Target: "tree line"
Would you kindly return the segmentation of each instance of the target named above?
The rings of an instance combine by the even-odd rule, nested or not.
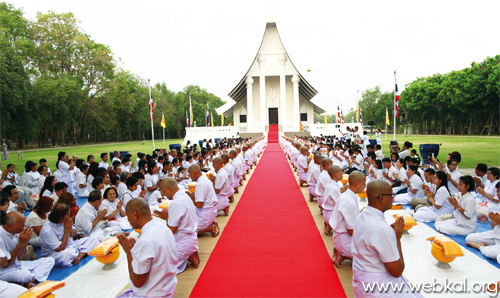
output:
[[[26,19],[21,10],[8,3],[0,2],[0,139],[21,148],[29,145],[40,146],[111,141],[125,141],[151,139],[148,82],[143,78],[119,67],[118,60],[108,46],[96,42],[80,28],[80,23],[72,13],[37,13],[35,20]],[[160,123],[164,111],[165,119],[165,138],[180,138],[184,136],[186,124],[186,110],[189,114],[189,97],[191,94],[194,119],[199,125],[205,125],[205,112],[208,103],[210,112],[214,115],[214,125],[221,125],[221,119],[214,110],[225,103],[218,97],[197,85],[189,85],[181,91],[175,92],[168,89],[165,82],[151,86],[155,109],[153,125],[158,138],[162,133]],[[232,121],[232,116],[225,120],[226,125]]]
[[[500,134],[499,116],[500,112],[500,54],[494,57],[488,57],[482,62],[472,62],[470,67],[445,74],[437,74],[427,77],[418,78],[405,86],[405,90],[401,92],[399,104],[400,112],[397,120],[398,132],[403,132],[403,125],[413,125],[415,134],[455,134],[496,135]],[[387,129],[392,129],[394,113],[394,91],[382,92],[378,85],[374,88],[363,91],[359,104],[363,114],[363,122],[366,126],[369,120],[374,122],[376,128],[385,129],[387,107],[391,125]],[[351,122],[351,117],[355,117],[355,111],[351,111],[344,116],[345,122]],[[324,116],[315,114],[315,121],[323,122]],[[328,115],[328,123],[336,122],[334,115]]]

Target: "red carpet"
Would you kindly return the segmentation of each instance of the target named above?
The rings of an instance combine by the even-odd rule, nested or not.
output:
[[[191,293],[191,297],[345,297],[344,292],[325,246],[283,152],[278,144],[269,144],[249,182],[242,196],[197,283]]]
[[[279,133],[279,129],[278,124],[270,124],[269,126],[268,139],[268,143],[278,143]]]

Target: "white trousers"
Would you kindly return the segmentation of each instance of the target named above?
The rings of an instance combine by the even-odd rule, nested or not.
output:
[[[198,240],[197,235],[194,233],[180,238],[175,238],[176,242],[176,246],[178,261],[178,265],[176,275],[184,271],[186,267],[189,257],[194,253],[198,251]]]
[[[40,282],[42,282],[46,280],[55,264],[55,260],[51,257],[45,257],[37,260],[31,261],[20,261],[18,265],[13,265],[13,270],[9,270],[6,272],[0,275],[0,280],[20,284],[25,284],[29,282],[34,279]]]
[[[100,243],[95,237],[89,236],[75,241],[70,245],[69,245],[63,250],[59,252],[52,252],[49,256],[54,258],[56,266],[69,267],[73,265],[72,262],[78,257],[79,253],[88,253],[96,246]]]
[[[443,234],[456,235],[466,236],[476,231],[476,226],[459,226],[456,221],[456,219],[452,218],[454,219],[450,219],[442,221],[436,221],[434,225],[437,231],[443,233]]]
[[[333,236],[333,240],[334,248],[343,256],[349,258],[353,258],[351,242],[352,242],[352,236],[351,236],[347,233],[336,233],[334,232]]]
[[[197,232],[205,229],[211,225],[214,222],[217,215],[217,210],[216,206],[215,206],[204,209],[197,208],[196,212],[197,214],[198,219],[198,223]]]

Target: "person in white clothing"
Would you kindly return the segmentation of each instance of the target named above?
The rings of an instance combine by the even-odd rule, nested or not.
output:
[[[382,143],[381,139],[382,133],[380,129],[376,129],[378,130],[375,133],[376,141],[378,145],[381,145]]]
[[[26,292],[26,288],[18,285],[14,283],[10,283],[0,280],[0,297],[17,297]],[[0,266],[5,263],[7,263],[7,258],[5,253],[0,249]]]
[[[176,274],[178,266],[178,260],[175,239],[170,229],[159,223],[152,218],[149,206],[145,200],[139,198],[135,198],[128,202],[126,206],[126,214],[133,228],[141,230],[141,237],[137,240],[130,238],[122,234],[118,235],[119,242],[126,254],[131,287],[117,298],[162,297],[173,297],[177,281]]]
[[[444,234],[465,236],[476,231],[477,225],[477,216],[475,199],[471,192],[474,191],[475,184],[473,178],[468,175],[459,178],[458,188],[461,194],[456,197],[449,197],[448,200],[455,210],[454,213],[454,218],[443,220],[437,219],[434,225],[437,231]]]
[[[362,192],[366,186],[366,176],[362,173],[358,171],[352,171],[349,177],[348,189],[340,195],[340,197],[336,203],[333,213],[336,215],[330,220],[333,231],[333,240],[334,248],[332,256],[332,261],[335,265],[335,266],[340,268],[343,260],[353,258],[351,246],[353,231],[356,221],[356,219],[360,212],[358,202],[359,198],[357,194]]]
[[[24,211],[25,203],[23,202],[18,203],[20,204],[15,203],[19,200],[19,193],[18,189],[14,186],[12,185],[8,185],[10,186],[5,187],[1,193],[1,195],[7,197],[9,200],[9,205],[6,213],[14,211],[22,213]]]
[[[387,181],[377,179],[369,182],[367,188],[368,206],[359,214],[353,228],[352,243],[353,263],[352,267],[353,273],[352,281],[354,296],[366,298],[373,297],[420,297],[420,295],[412,292],[403,276],[405,265],[401,245],[401,239],[404,229],[404,222],[403,217],[399,217],[393,225],[388,225],[384,217],[384,212],[391,209],[393,200],[392,189]],[[365,286],[369,284],[374,285],[374,291],[367,291]],[[387,286],[387,291],[380,291],[377,285]],[[395,286],[401,286],[401,291],[394,291]]]
[[[314,155],[313,162],[309,163],[309,168],[307,174],[307,182],[308,186],[309,198],[310,202],[313,202],[315,197],[317,197],[316,191],[315,191],[318,178],[321,172],[321,169],[322,157],[320,153]]]
[[[212,183],[201,171],[200,167],[196,164],[189,167],[189,174],[193,182],[197,182],[194,194],[189,191],[185,191],[193,201],[197,209],[196,209],[198,220],[198,224],[197,231],[199,236],[206,232],[210,232],[214,238],[219,234],[219,228],[217,223],[215,220],[217,213],[217,197]]]
[[[431,191],[424,191],[425,194],[430,201],[433,206],[427,207],[423,207],[419,209],[414,213],[414,217],[416,221],[427,222],[432,222],[436,220],[441,215],[453,212],[453,207],[448,200],[450,193],[447,186],[447,175],[442,171],[437,171],[433,179],[433,182],[436,186],[436,192],[434,193]]]
[[[196,231],[198,224],[196,212],[196,208],[189,196],[185,192],[180,190],[174,179],[170,178],[166,178],[160,182],[160,188],[167,198],[171,201],[167,210],[162,210],[161,212],[155,211],[155,214],[167,221],[167,225],[173,233],[175,238],[178,260],[177,274],[183,272],[186,268],[188,261],[196,269],[200,261],[198,250],[198,240]]]
[[[403,180],[404,183],[407,187],[408,192],[401,194],[397,194],[394,199],[394,203],[403,204],[409,204],[410,201],[415,198],[420,198],[424,196],[423,190],[421,186],[423,182],[418,171],[417,166],[411,164],[406,172],[407,178]],[[393,190],[394,192],[394,187]]]
[[[472,233],[467,236],[465,240],[466,242],[465,244],[479,250],[484,256],[488,258],[500,260],[500,205],[495,212],[490,212],[488,216],[491,221],[490,225],[492,230],[484,232],[478,233]],[[497,197],[500,197],[500,186],[498,183],[496,189],[497,193]]]
[[[307,184],[307,180],[308,162],[308,151],[307,147],[303,146],[300,150],[300,155],[298,156],[297,163],[297,171],[299,178],[299,186],[302,187],[306,184]]]
[[[60,179],[58,179],[59,182],[63,182],[67,184],[68,186],[68,192],[74,194],[74,189],[73,185],[74,185],[75,178],[73,174],[75,165],[77,159],[76,155],[75,157],[74,155],[70,161],[68,155],[64,152],[62,151],[58,153],[58,173],[60,170]]]
[[[43,226],[47,220],[47,216],[53,208],[53,204],[54,200],[50,197],[44,196],[39,199],[36,206],[31,213],[27,216],[25,224],[25,228],[30,228],[33,230],[33,234],[30,240],[29,239],[29,244],[36,248],[40,247],[39,242],[39,237],[41,230]]]
[[[89,193],[87,185],[87,175],[89,166],[86,164],[82,164],[80,167],[80,172],[78,175],[76,182],[77,193],[79,198],[84,198],[89,196]]]
[[[5,220],[6,224],[0,227],[0,250],[6,255],[7,263],[0,267],[0,280],[11,282],[23,285],[28,288],[33,287],[35,282],[42,282],[46,280],[55,263],[54,259],[50,257],[42,258],[32,261],[22,261],[27,250],[28,243],[32,236],[33,232],[32,228],[25,228],[25,218],[22,214],[15,212],[11,212],[6,215]]]
[[[477,199],[482,203],[487,202],[490,212],[494,212],[499,205],[500,199],[495,195],[496,191],[496,187],[499,182],[499,178],[500,172],[499,168],[494,167],[490,167],[487,171],[487,181],[483,185],[476,188],[477,195]]]
[[[105,237],[103,230],[101,222],[107,214],[107,210],[105,209],[98,211],[102,201],[101,193],[99,190],[95,190],[89,194],[88,201],[81,207],[76,216],[75,221],[75,226],[78,232],[86,236],[92,236],[100,241],[104,241]]]
[[[478,187],[484,188],[484,186],[488,180],[487,176],[487,172],[488,168],[486,164],[482,163],[478,163],[475,168],[475,175],[478,177],[473,177],[473,178],[477,188]]]
[[[342,178],[343,174],[340,166],[334,165],[329,167],[328,172],[331,179],[326,186],[323,196],[324,199],[322,207],[322,212],[324,220],[324,233],[331,236],[332,228],[330,224],[334,209],[339,198],[341,194],[347,189],[347,185],[341,188],[340,189],[339,182]]]
[[[324,200],[324,192],[328,183],[331,179],[328,173],[328,169],[334,164],[330,158],[324,158],[322,161],[322,171],[318,177],[318,181],[317,182],[315,191],[317,195],[317,200],[320,210],[321,211],[322,211],[322,207]]]
[[[158,181],[159,181],[158,175],[158,171],[160,170],[157,165],[156,162],[153,161],[148,163],[147,173],[144,177],[144,187],[147,191],[146,195],[145,196],[146,201],[151,205],[156,203],[156,197],[158,196],[154,196],[154,193],[159,193],[158,189],[159,187]]]
[[[447,173],[448,184],[448,188],[451,194],[459,192],[458,191],[458,179],[462,176],[460,172],[458,170],[458,161],[454,159],[449,159],[447,162],[447,167],[441,169]]]
[[[110,164],[108,162],[109,158],[108,153],[104,153],[106,152],[102,153],[101,152],[100,158],[101,156],[101,162],[99,164],[99,168],[103,168],[107,170],[111,169],[110,168]]]
[[[383,167],[382,173],[384,180],[386,180],[391,185],[396,182],[396,175],[398,172],[396,168],[391,164],[391,159],[389,158],[384,158],[382,159]]]
[[[216,176],[211,175],[210,179],[213,183],[218,202],[216,208],[217,208],[217,212],[224,211],[224,215],[227,216],[229,215],[229,197],[232,196],[233,190],[229,179],[230,175],[225,167],[223,169],[223,161],[221,157],[216,157],[213,161],[213,166],[215,170]],[[227,155],[226,153],[222,155]]]

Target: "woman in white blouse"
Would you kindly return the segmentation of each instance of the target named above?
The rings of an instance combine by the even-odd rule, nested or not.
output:
[[[448,200],[450,193],[447,186],[447,175],[442,171],[437,171],[433,179],[433,183],[436,185],[436,192],[435,194],[429,191],[423,191],[432,204],[432,206],[428,207],[423,207],[417,210],[414,215],[415,220],[423,222],[432,222],[436,220],[441,215],[453,212],[453,207]]]
[[[473,179],[470,175],[459,177],[458,188],[461,198],[458,199],[453,197],[447,198],[455,210],[453,214],[454,218],[441,221],[437,220],[434,225],[437,231],[445,234],[466,236],[476,231],[477,225],[476,202],[474,196],[470,193],[474,191],[475,183]]]
[[[39,242],[39,237],[42,227],[47,220],[47,216],[52,210],[54,200],[48,196],[44,196],[40,198],[32,212],[28,215],[25,223],[25,227],[33,229],[33,234],[30,240],[29,239],[29,244],[35,247],[40,247]]]

